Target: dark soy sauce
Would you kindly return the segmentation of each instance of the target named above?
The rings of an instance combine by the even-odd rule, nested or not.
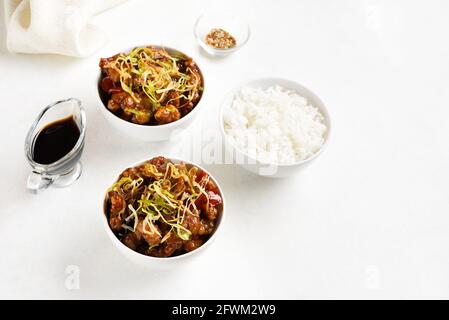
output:
[[[38,163],[43,164],[50,164],[55,162],[63,157],[71,151],[76,144],[80,135],[80,131],[72,115],[69,117],[53,122],[44,127],[38,134],[35,140],[33,150],[33,160]]]

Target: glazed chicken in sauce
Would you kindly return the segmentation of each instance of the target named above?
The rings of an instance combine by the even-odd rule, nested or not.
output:
[[[189,166],[183,163],[176,164],[163,157],[156,157],[136,167],[126,169],[119,177],[118,181],[111,186],[107,193],[105,204],[105,208],[110,227],[117,237],[129,248],[142,254],[157,257],[168,257],[183,254],[197,249],[207,241],[214,231],[222,209],[222,199],[217,186],[207,173],[194,166]]]
[[[129,54],[121,53],[108,58],[101,58],[99,65],[102,71],[102,75],[99,86],[103,94],[104,102],[109,110],[124,120],[138,124],[147,125],[160,125],[173,122],[188,114],[197,104],[200,100],[203,88],[203,79],[199,68],[191,58],[177,52],[168,51],[162,48],[150,46],[134,48]]]

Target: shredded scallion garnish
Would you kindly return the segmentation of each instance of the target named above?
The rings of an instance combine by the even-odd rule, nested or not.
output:
[[[167,232],[162,239],[161,243],[165,242],[173,231],[181,240],[190,240],[192,233],[183,225],[186,215],[194,215],[199,216],[199,211],[194,203],[201,195],[205,195],[207,200],[207,192],[203,181],[196,182],[196,170],[189,169],[183,164],[166,163],[165,173],[159,172],[155,166],[145,162],[141,167],[142,172],[149,175],[154,178],[151,183],[145,184],[143,178],[139,176],[135,178],[127,177],[120,178],[109,190],[113,190],[119,192],[130,200],[134,199],[134,201],[128,204],[125,219],[122,227],[130,231],[135,232],[140,218],[144,218],[144,223],[148,225],[148,232],[144,227],[144,232],[151,234],[155,233],[163,237],[153,223],[160,220],[165,224],[169,226],[171,231]],[[140,195],[140,199],[135,199],[136,194]]]
[[[180,62],[187,59],[184,57],[178,57],[168,53],[165,49],[161,49],[154,47],[138,47],[127,53],[121,53],[114,59],[105,63],[104,68],[108,68],[114,70],[119,74],[121,88],[130,95],[135,102],[140,102],[142,94],[150,100],[155,110],[159,108],[162,102],[166,100],[166,96],[170,91],[174,91],[179,94],[170,98],[168,103],[172,103],[176,100],[184,99],[188,101],[192,101],[197,93],[202,90],[201,86],[202,82],[197,73],[187,66],[184,71],[180,70]]]

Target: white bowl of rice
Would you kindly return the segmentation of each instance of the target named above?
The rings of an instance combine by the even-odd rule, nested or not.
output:
[[[262,176],[273,177],[288,177],[295,173],[309,164],[321,154],[328,142],[331,128],[330,118],[327,110],[322,101],[311,91],[305,87],[293,81],[279,78],[262,78],[245,83],[227,95],[220,111],[220,127],[225,143],[226,151],[230,153],[235,163],[252,172]]]

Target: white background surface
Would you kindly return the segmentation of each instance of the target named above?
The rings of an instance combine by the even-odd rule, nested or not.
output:
[[[7,54],[2,40],[0,63],[1,120],[0,131],[0,298],[342,298],[449,298],[449,89],[449,1],[310,1],[183,1],[179,7],[172,1],[140,1],[136,0],[108,12],[96,21],[113,35],[109,46],[93,57],[82,60],[50,55],[37,56]],[[102,225],[100,207],[104,190],[115,176],[130,163],[159,154],[183,155],[181,144],[188,145],[201,128],[216,128],[219,105],[225,93],[241,81],[261,76],[279,76],[298,81],[316,92],[327,105],[333,119],[333,137],[326,152],[304,172],[285,180],[270,180],[251,175],[232,165],[205,165],[221,183],[227,197],[228,215],[221,234],[207,251],[191,264],[173,271],[159,272],[136,266],[124,259],[108,239]],[[208,110],[201,115],[182,143],[163,145],[129,141],[112,130],[101,115],[95,100],[95,81],[98,59],[137,44],[162,44],[178,48],[194,57],[204,72],[207,86],[203,102]],[[80,98],[88,112],[88,132],[83,160],[84,173],[76,184],[66,189],[50,189],[37,196],[25,192],[25,182],[29,169],[22,150],[26,132],[41,108],[53,101],[71,96]],[[253,35],[246,46],[228,59],[212,60],[199,51],[192,34],[193,23],[200,12],[222,8],[247,16]],[[68,290],[65,285],[68,265],[80,266],[80,290]]]

